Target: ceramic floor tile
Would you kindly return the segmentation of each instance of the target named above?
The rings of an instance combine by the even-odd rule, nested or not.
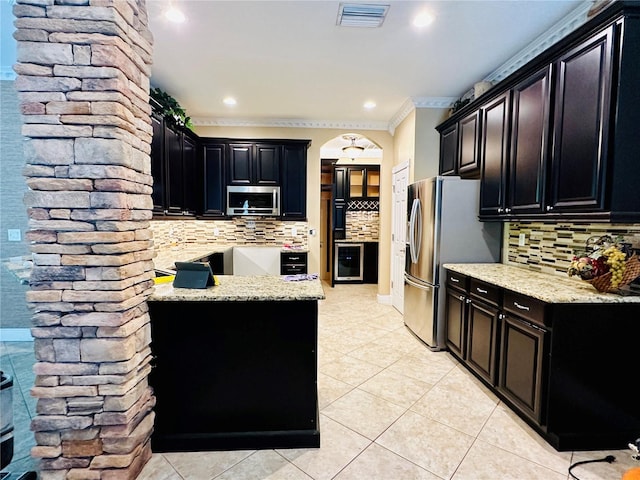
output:
[[[162,454],[180,476],[190,480],[209,480],[223,473],[243,460],[252,454],[254,451],[241,450],[236,451],[202,452],[176,452]]]
[[[391,370],[421,381],[426,383],[435,384],[441,380],[445,375],[456,367],[452,362],[434,357],[427,359],[421,356],[416,356],[409,353],[393,364],[388,368]]]
[[[362,384],[358,388],[380,397],[404,408],[408,408],[421,398],[427,391],[432,388],[431,384],[414,379],[388,369],[382,371]]]
[[[166,459],[163,454],[155,453],[152,456],[138,476],[136,480],[183,480],[183,477],[180,476]]]
[[[472,381],[470,376],[454,368],[447,375],[412,406],[411,410],[431,419],[436,420],[472,436],[476,437],[498,403],[498,399],[489,392]]]
[[[315,480],[330,480],[363,451],[372,442],[363,436],[345,427],[321,414],[320,418],[321,438],[321,447],[316,449],[296,449],[278,450],[278,452]]]
[[[376,444],[372,444],[342,471],[335,478],[335,480],[439,480],[441,478],[433,474],[380,446]]]
[[[261,450],[254,453],[242,461],[215,478],[215,480],[261,480],[265,479],[272,480],[311,480],[311,478],[292,464],[280,454],[272,450]]]
[[[349,428],[372,440],[376,438],[405,412],[405,408],[399,406],[359,389],[355,389],[334,402],[323,410],[323,414]]]
[[[451,480],[492,480],[496,479],[503,480],[567,480],[567,475],[549,469],[538,464],[478,440],[472,446],[453,476]]]
[[[477,437],[482,441],[529,460],[545,466],[557,472],[567,472],[571,458],[571,452],[558,452],[552,447],[509,409],[501,403],[493,412]]]
[[[475,439],[470,436],[432,420],[412,412],[407,412],[377,439],[376,443],[409,460],[434,474],[447,479],[451,477],[462,460]]]
[[[359,385],[381,371],[382,367],[359,360],[346,355],[334,361],[320,367],[320,371],[325,374],[349,384],[355,386]]]
[[[356,358],[381,367],[387,367],[400,359],[404,354],[391,346],[379,343],[369,342],[354,350],[349,352],[349,356]]]
[[[324,374],[320,373],[318,375],[318,402],[320,411],[322,411],[325,407],[344,395],[355,388],[354,386],[346,383]]]

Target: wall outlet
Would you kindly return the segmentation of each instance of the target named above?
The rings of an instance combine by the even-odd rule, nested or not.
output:
[[[251,229],[255,229],[256,228],[256,224],[255,220],[248,220],[247,223],[247,228]]]
[[[292,236],[297,236],[297,227],[293,227],[292,226],[291,231]]]
[[[17,242],[21,241],[21,233],[20,229],[8,229],[8,241],[12,241]]]
[[[214,228],[213,231],[213,235],[215,236],[219,236],[220,232],[218,228]]]
[[[312,228],[310,229],[309,230],[309,234],[311,237],[315,237],[316,235],[316,229]]]
[[[525,246],[526,244],[526,236],[524,233],[520,233],[519,236],[518,241],[518,245],[521,246]]]

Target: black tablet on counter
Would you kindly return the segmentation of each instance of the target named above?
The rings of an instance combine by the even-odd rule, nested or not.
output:
[[[175,262],[176,275],[172,285],[176,288],[183,288],[202,289],[215,285],[213,274],[209,263],[203,262]]]

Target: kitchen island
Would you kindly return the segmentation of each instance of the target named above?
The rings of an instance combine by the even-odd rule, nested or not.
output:
[[[149,380],[156,397],[156,417],[151,446],[155,452],[320,447],[317,394],[317,342],[318,300],[325,298],[320,280],[287,281],[282,276],[217,276],[220,285],[203,289],[174,288],[170,283],[157,285],[149,303],[152,342],[151,346],[155,361]]]

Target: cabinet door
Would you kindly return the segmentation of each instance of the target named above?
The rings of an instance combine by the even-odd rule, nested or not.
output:
[[[480,215],[494,215],[504,213],[508,173],[509,132],[510,94],[508,91],[481,109],[482,117],[481,164],[482,171],[480,193]]]
[[[346,202],[348,196],[347,185],[347,167],[334,167],[334,191],[333,198],[334,202]]]
[[[151,160],[151,172],[153,179],[153,189],[152,196],[154,213],[164,213],[166,202],[165,181],[166,183],[165,168],[164,129],[164,122],[162,116],[153,112],[150,118],[152,123],[153,131],[150,160]]]
[[[350,167],[348,170],[348,199],[356,198],[360,199],[365,197],[365,169],[360,167]]]
[[[343,202],[334,202],[333,213],[333,233],[334,239],[344,239],[346,235],[346,204]]]
[[[231,143],[229,146],[229,162],[228,164],[229,184],[238,185],[250,185],[253,177],[252,166],[252,149],[253,145],[249,143]]]
[[[538,423],[542,422],[543,385],[543,377],[545,346],[545,331],[515,317],[505,316],[502,327],[498,390],[510,400],[518,409]]]
[[[365,242],[364,245],[363,274],[363,283],[376,284],[378,281],[378,242]]]
[[[182,152],[182,133],[178,130],[168,126],[165,129],[165,152],[167,164],[167,177],[168,181],[167,204],[167,214],[177,214],[182,215],[184,203],[184,170]]]
[[[550,196],[548,210],[600,210],[604,208],[605,171],[607,162],[610,100],[610,91],[612,79],[613,35],[613,26],[568,52],[558,60],[558,72],[556,86],[553,153],[551,165],[551,175]]]
[[[225,154],[225,144],[209,144],[203,146],[203,161],[204,195],[203,215],[225,216],[225,178],[224,174]]]
[[[480,111],[475,112],[460,120],[458,128],[459,136],[458,172],[461,177],[466,178],[478,178],[480,171],[480,157],[479,153],[480,145]]]
[[[199,207],[202,202],[200,198],[201,190],[199,187],[201,181],[198,173],[197,142],[187,134],[183,134],[182,152],[183,158],[183,190],[184,194],[183,207],[183,213],[187,213],[194,214],[201,209]]]
[[[468,366],[472,369],[492,386],[496,384],[496,359],[498,336],[498,320],[499,310],[495,307],[473,300],[469,303],[468,318],[467,343],[467,355],[466,359]]]
[[[255,144],[255,156],[252,168],[253,177],[251,180],[253,184],[262,185],[280,185],[280,157],[281,145]]]
[[[458,128],[457,123],[448,127],[440,132],[440,148],[439,171],[440,175],[457,175],[458,153]]]
[[[306,200],[307,182],[306,153],[307,147],[303,145],[283,145],[282,161],[281,216],[285,219],[302,219],[306,218]]]
[[[466,315],[466,307],[467,297],[463,292],[453,289],[447,288],[446,292],[445,315],[446,324],[445,329],[445,341],[449,351],[461,360],[465,359],[466,352],[465,348],[466,338],[466,325],[465,321]]]
[[[379,167],[367,167],[366,170],[365,182],[366,188],[366,197],[369,199],[375,199],[379,198],[380,194],[380,171]]]
[[[507,208],[514,214],[523,213],[542,213],[543,205],[545,190],[545,167],[548,155],[549,112],[550,96],[550,83],[551,67],[549,66],[528,78],[513,88],[513,113],[511,135],[511,143],[509,197]]]

